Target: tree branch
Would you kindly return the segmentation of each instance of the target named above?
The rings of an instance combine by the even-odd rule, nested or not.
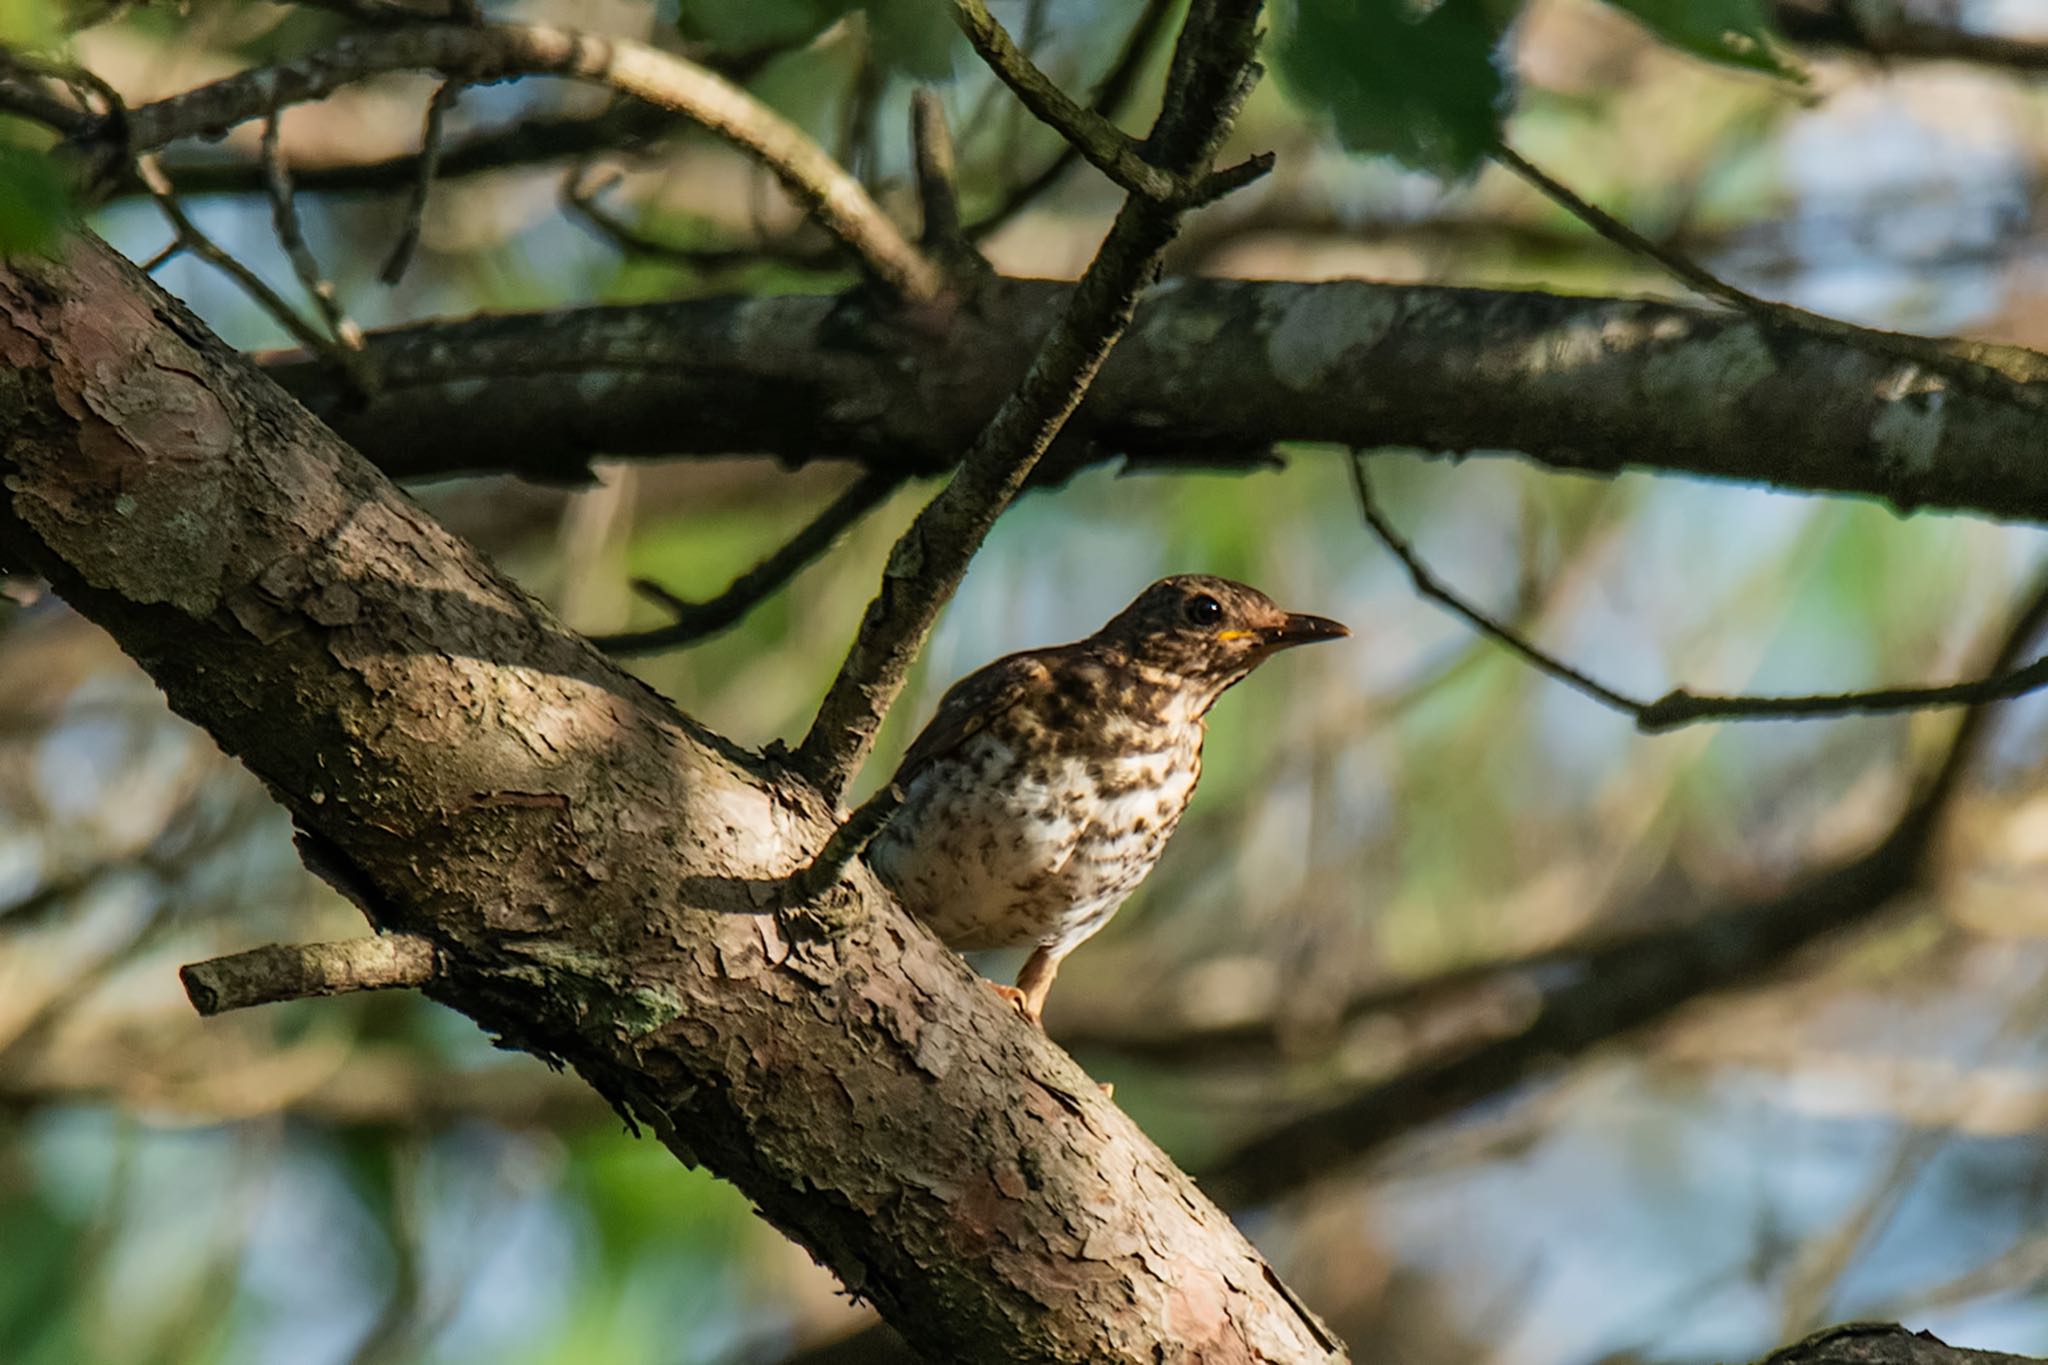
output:
[[[982,428],[951,481],[920,513],[893,548],[878,595],[869,605],[848,655],[793,758],[794,766],[836,801],[862,765],[916,653],[995,520],[1025,484],[1130,322],[1140,290],[1150,281],[1186,207],[1182,188],[1204,178],[1255,77],[1258,0],[1196,0],[1183,25],[1160,116],[1145,146],[1151,163],[1169,183],[1128,197],[1090,266],[1035,354],[1023,379]]]
[[[1129,100],[1148,58],[1176,8],[1171,0],[1147,0],[1137,20],[1128,33],[1121,51],[1098,83],[1087,111],[1109,122]],[[1074,142],[1063,139],[1058,154],[1027,179],[1006,189],[997,205],[966,228],[968,237],[979,240],[1001,228],[1060,180],[1081,158],[1081,150]]]
[[[1148,296],[1040,473],[1044,479],[1120,453],[1141,464],[1260,467],[1277,441],[1529,456],[1557,468],[1608,474],[1636,468],[1755,482],[1787,490],[1861,493],[1910,511],[1927,505],[2048,523],[2048,385],[2009,380],[1964,388],[1912,361],[1718,310],[1642,301],[1345,281],[1312,284],[1182,279]],[[557,480],[578,478],[592,451],[622,456],[771,453],[796,462],[838,457],[911,478],[947,471],[1017,382],[1071,291],[1047,282],[992,280],[938,337],[869,328],[859,349],[843,344],[848,301],[814,297],[715,299],[415,325],[368,338],[387,392],[358,411],[329,377],[287,355],[270,360],[272,373],[397,478],[505,470]],[[2048,373],[2040,354],[2009,349],[2000,368]]]
[[[1402,564],[1419,595],[1442,606],[1488,638],[1511,650],[1539,671],[1600,704],[1632,718],[1640,731],[1651,735],[1702,721],[1797,719],[1872,715],[2010,700],[2048,685],[2048,654],[2016,667],[2007,662],[1993,675],[1956,684],[1805,695],[1702,695],[1679,687],[1654,700],[1637,700],[1600,682],[1531,643],[1515,629],[1485,612],[1442,582],[1386,519],[1372,492],[1363,454],[1352,452],[1351,472],[1363,519],[1374,536]]]
[[[789,192],[880,281],[909,301],[934,298],[944,285],[937,272],[874,203],[860,183],[796,126],[736,85],[692,62],[633,41],[546,25],[496,24],[426,24],[353,35],[291,62],[244,72],[128,112],[129,145],[135,152],[150,152],[184,136],[219,136],[230,127],[276,108],[322,98],[347,85],[393,71],[433,70],[452,80],[479,82],[534,75],[553,75],[593,81],[690,119],[754,157],[775,174]]]
[[[593,642],[614,656],[628,656],[696,642],[722,632],[741,621],[751,609],[786,585],[795,575],[825,553],[847,529],[890,496],[900,482],[892,475],[865,473],[780,548],[735,580],[718,596],[699,603],[680,598],[661,585],[645,579],[635,580],[634,587],[672,612],[672,623],[650,630],[599,637]]]
[[[426,987],[441,974],[436,951],[430,940],[411,934],[391,934],[318,944],[272,945],[181,967],[179,977],[195,1009],[204,1017],[270,1003],[373,990]]]

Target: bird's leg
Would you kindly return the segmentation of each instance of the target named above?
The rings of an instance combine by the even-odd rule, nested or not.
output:
[[[1036,949],[1026,961],[1017,979],[1015,991],[1019,998],[1013,1002],[1026,1020],[1042,1028],[1042,1013],[1045,1001],[1058,970],[1062,954],[1057,953],[1050,944]]]

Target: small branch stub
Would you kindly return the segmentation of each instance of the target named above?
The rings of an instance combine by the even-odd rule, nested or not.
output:
[[[179,973],[187,995],[200,1015],[209,1017],[237,1009],[297,999],[383,989],[422,987],[439,975],[438,955],[429,940],[411,934],[393,934],[316,944],[268,946],[184,966]]]

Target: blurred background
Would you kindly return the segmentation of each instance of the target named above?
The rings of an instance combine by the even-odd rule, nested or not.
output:
[[[1159,574],[1221,572],[1354,626],[1350,645],[1286,657],[1229,695],[1213,714],[1204,789],[1162,865],[1111,928],[1068,963],[1047,1020],[1152,1136],[1217,1187],[1290,1282],[1368,1357],[1428,1365],[1744,1360],[1828,1321],[1894,1317],[1970,1346],[2048,1354],[2048,797],[2048,701],[2020,701],[1997,715],[1924,861],[1868,884],[1815,941],[1740,958],[1740,985],[1620,1033],[1596,946],[1621,933],[1681,946],[1840,867],[1882,839],[1953,736],[1956,714],[1691,728],[1657,738],[1539,675],[1422,600],[1360,523],[1340,451],[1297,448],[1273,471],[1126,476],[1105,465],[1029,496],[996,527],[891,721],[872,784],[954,678],[1003,651],[1085,635]],[[29,1365],[725,1363],[892,1357],[861,1311],[727,1187],[631,1137],[595,1096],[421,999],[399,995],[292,1004],[201,1023],[178,989],[177,964],[269,941],[350,935],[360,917],[299,867],[282,813],[91,626],[19,582],[0,619],[0,1361]],[[1866,324],[2047,346],[2048,0],[1909,4],[1914,23],[2008,40],[2015,60],[1932,61],[1793,46],[1805,84],[1697,61],[1594,0],[1533,0],[1510,33],[1516,146],[1616,214],[1754,291]],[[2033,529],[1651,476],[1569,478],[1514,461],[1377,453],[1371,463],[1386,508],[1447,580],[1622,690],[1832,691],[1981,671],[2043,560]],[[760,174],[701,136],[663,137],[628,156],[446,178],[402,287],[375,278],[404,217],[409,175],[367,190],[318,189],[320,170],[414,152],[432,80],[389,78],[283,117],[308,241],[362,326],[494,310],[846,285]],[[1594,293],[1675,293],[1667,282],[1498,169],[1445,179],[1341,152],[1274,80],[1255,95],[1237,143],[1280,154],[1275,175],[1190,222],[1174,270],[1280,280],[1349,276]],[[743,458],[623,466],[576,490],[474,478],[415,491],[572,624],[594,633],[658,624],[632,578],[707,597],[797,529],[854,471]],[[805,4],[602,3],[506,10],[709,51],[904,207],[906,69],[877,59],[879,22],[807,28]],[[800,734],[924,485],[902,491],[731,633],[634,667],[706,723],[750,745]],[[309,48],[345,22],[316,10],[200,0],[74,13],[70,54],[138,102]],[[911,65],[945,70],[970,218],[997,208],[1058,150],[944,34]],[[290,299],[303,302],[253,178],[254,127],[165,157],[197,224]],[[1069,276],[1086,264],[1116,199],[1085,169],[1014,210],[985,246],[1005,272]],[[1087,90],[1150,13],[1130,0],[1044,0],[997,10],[1053,75]],[[288,345],[276,322],[189,254],[157,277],[238,346]],[[533,81],[467,90],[448,116],[451,137],[542,113],[596,113],[602,94]],[[1388,1081],[1521,1041],[1526,1056],[1455,1106]],[[170,239],[146,197],[101,208],[94,225],[138,261]],[[1301,1171],[1242,1156],[1276,1122],[1333,1115]],[[1141,119],[1164,52],[1153,40],[1127,112]]]

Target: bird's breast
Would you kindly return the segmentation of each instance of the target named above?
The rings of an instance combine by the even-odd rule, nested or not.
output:
[[[1098,927],[1150,870],[1174,829],[1200,776],[1200,726],[1176,726],[1127,731],[1105,745],[1049,742],[1029,729],[986,730],[918,774],[908,786],[905,804],[871,848],[867,859],[908,908],[957,948],[981,948],[1043,942],[1064,935],[1081,921]]]

